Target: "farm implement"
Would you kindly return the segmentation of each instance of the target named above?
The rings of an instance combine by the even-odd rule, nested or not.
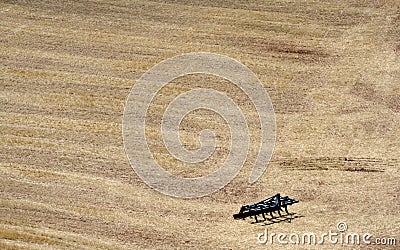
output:
[[[257,215],[262,215],[263,219],[266,220],[265,214],[269,213],[272,219],[275,218],[273,214],[275,211],[282,217],[281,211],[285,211],[287,215],[291,214],[288,211],[287,207],[294,204],[300,202],[287,196],[282,197],[279,193],[275,195],[257,203],[249,205],[243,205],[238,213],[233,215],[234,219],[244,219],[248,217],[254,217],[256,222],[258,222]]]

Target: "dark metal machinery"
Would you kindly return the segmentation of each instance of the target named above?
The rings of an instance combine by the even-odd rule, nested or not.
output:
[[[281,212],[284,209],[287,214],[289,214],[287,207],[300,201],[293,199],[286,196],[282,197],[279,193],[275,195],[257,203],[242,206],[238,214],[233,215],[234,219],[243,219],[254,216],[257,223],[258,221],[257,215],[261,215],[266,220],[265,214],[270,214],[271,218],[274,218],[273,212],[278,212],[279,216],[282,216]]]

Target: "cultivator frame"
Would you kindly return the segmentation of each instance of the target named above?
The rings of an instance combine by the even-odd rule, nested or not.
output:
[[[238,214],[233,215],[234,219],[243,219],[254,216],[256,222],[258,222],[257,215],[261,215],[266,220],[265,214],[269,213],[272,219],[275,218],[273,213],[276,212],[281,216],[282,207],[289,216],[289,213],[287,207],[294,204],[300,202],[287,196],[282,197],[279,193],[275,195],[257,203],[242,206]]]

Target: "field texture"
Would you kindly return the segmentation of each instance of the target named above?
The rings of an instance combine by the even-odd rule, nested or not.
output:
[[[400,2],[396,0],[342,0],[320,1],[303,0],[253,1],[130,1],[126,0],[110,1],[97,0],[85,1],[0,1],[0,249],[168,249],[172,248],[219,249],[287,248],[306,249],[310,246],[259,245],[256,236],[266,230],[277,233],[322,233],[335,230],[338,222],[346,222],[351,232],[369,233],[377,237],[396,237],[398,250],[400,243]],[[198,132],[206,128],[214,130],[217,135],[217,149],[211,157],[201,164],[190,166],[174,159],[164,147],[160,131],[160,121],[167,105],[174,97],[193,88],[204,87],[226,92],[242,109],[248,118],[252,141],[247,160],[240,174],[226,187],[210,196],[194,199],[176,199],[161,194],[144,184],[131,168],[124,150],[122,132],[122,119],[126,100],[132,87],[141,75],[162,60],[185,53],[202,51],[223,54],[239,60],[255,73],[269,93],[276,113],[277,137],[275,151],[266,172],[257,183],[250,185],[248,181],[258,148],[260,126],[257,122],[257,113],[244,93],[228,81],[213,76],[193,75],[176,79],[160,91],[148,111],[146,133],[149,145],[155,159],[170,172],[183,177],[198,177],[214,172],[226,157],[229,144],[229,130],[223,118],[210,111],[198,110],[188,115],[182,122],[182,142],[191,150],[199,147]],[[278,193],[301,200],[289,210],[297,213],[294,219],[280,223],[235,221],[232,216],[243,204],[256,202]],[[327,245],[310,247],[313,249],[392,249],[396,247]]]

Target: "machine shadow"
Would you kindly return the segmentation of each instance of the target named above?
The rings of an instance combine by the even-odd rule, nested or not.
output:
[[[262,226],[266,226],[279,223],[285,222],[290,223],[294,220],[296,219],[305,217],[306,216],[295,214],[297,213],[290,213],[277,217],[267,218],[267,216],[264,220],[260,220],[251,222],[251,224],[259,224]]]

